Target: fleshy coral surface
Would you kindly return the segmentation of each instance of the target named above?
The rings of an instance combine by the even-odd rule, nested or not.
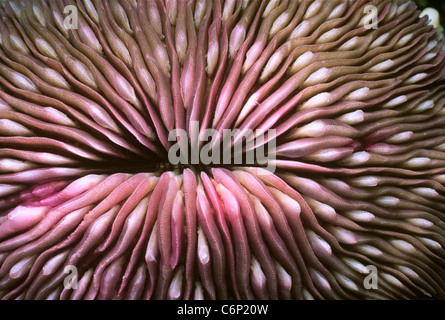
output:
[[[445,298],[445,44],[411,1],[240,1],[41,0],[31,1],[1,1],[0,53],[0,298],[8,299],[352,299]],[[276,159],[270,161],[276,169],[273,173],[258,165],[173,165],[168,160],[170,131],[183,128],[193,141],[210,127],[219,135],[226,129],[240,129],[239,141],[246,130],[276,130]],[[366,7],[370,3],[377,11],[376,28],[370,27]],[[378,270],[378,287],[373,283],[372,270]],[[78,12],[76,20],[66,18],[71,13]],[[260,149],[267,139],[251,148]]]

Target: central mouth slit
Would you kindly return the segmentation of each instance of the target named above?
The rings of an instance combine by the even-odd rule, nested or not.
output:
[[[229,169],[239,167],[263,167],[259,165],[248,165],[244,164],[228,165],[221,164],[215,165],[193,164],[172,164],[167,160],[160,160],[158,161],[147,161],[143,160],[137,161],[115,161],[117,162],[108,161],[101,163],[97,163],[83,164],[82,167],[87,169],[91,172],[100,173],[117,173],[121,172],[130,173],[136,173],[151,172],[159,174],[166,171],[181,171],[185,169],[190,169],[197,173],[202,172],[209,172],[211,169],[216,167]]]

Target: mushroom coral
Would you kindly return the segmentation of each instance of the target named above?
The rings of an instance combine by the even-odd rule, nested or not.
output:
[[[437,33],[413,2],[378,0],[371,1],[273,0],[158,0],[4,0],[0,9],[0,298],[9,299],[385,299],[445,298],[445,49],[443,36]],[[203,152],[210,128],[215,137],[209,148],[217,152],[224,131],[238,129],[228,144],[229,151],[241,143],[243,154],[275,144],[277,150],[267,150],[272,172],[262,163],[213,163],[201,158],[195,163],[172,163],[169,152],[174,145],[189,142]],[[186,139],[179,138],[177,132],[186,132]]]

